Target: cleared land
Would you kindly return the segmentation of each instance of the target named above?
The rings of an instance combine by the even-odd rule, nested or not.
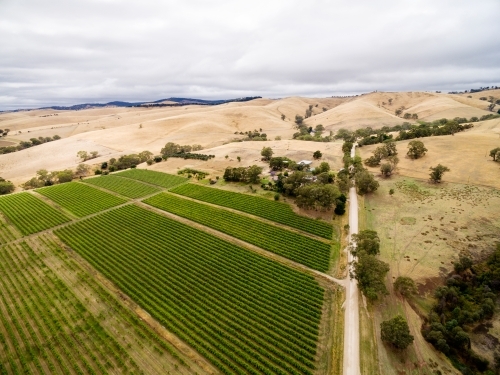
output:
[[[70,212],[79,217],[85,216],[125,203],[126,200],[78,182],[72,182],[58,185],[35,190],[39,193],[47,197]]]
[[[93,185],[103,188],[129,198],[135,199],[150,195],[160,191],[160,189],[140,182],[125,178],[123,178],[113,175],[104,175],[102,176],[93,178],[85,179],[84,182]]]
[[[187,181],[187,179],[182,177],[159,172],[140,169],[131,169],[126,171],[118,173],[119,176],[141,181],[166,188],[168,189],[183,183]]]
[[[297,215],[288,204],[277,202],[254,196],[211,188],[193,184],[186,184],[173,189],[171,192],[198,200],[230,208],[244,212],[286,225],[328,239],[332,239],[332,225],[324,222]]]
[[[221,371],[228,374],[313,374],[324,291],[313,278],[293,270],[205,233],[170,219],[132,205],[128,205],[62,228],[55,233],[168,329],[177,335],[204,356]]]
[[[29,193],[20,193],[11,195],[0,197],[0,210],[6,217],[8,221],[12,222],[23,235],[29,235],[61,224],[69,221],[69,218],[46,203]]]
[[[264,222],[221,209],[177,197],[171,194],[161,193],[144,201],[145,203],[207,226],[292,260],[325,273],[328,269],[331,249],[331,245],[308,237],[303,236]]]

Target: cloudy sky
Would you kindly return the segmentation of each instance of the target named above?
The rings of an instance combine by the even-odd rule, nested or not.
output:
[[[302,96],[329,96],[371,91],[418,90],[458,90],[500,84],[500,0],[301,0],[177,0],[139,1],[117,0],[0,0],[0,110],[91,102],[155,100],[175,96],[211,99],[258,95],[266,97]]]

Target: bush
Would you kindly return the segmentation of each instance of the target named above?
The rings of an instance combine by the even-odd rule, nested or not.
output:
[[[7,181],[2,178],[0,178],[0,195],[3,195],[8,194],[14,191],[15,190],[15,186],[14,185],[11,181]]]
[[[94,171],[95,175],[101,175],[102,174],[102,170],[98,169]]]

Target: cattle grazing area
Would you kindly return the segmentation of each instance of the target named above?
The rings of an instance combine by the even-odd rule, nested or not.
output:
[[[160,189],[137,181],[112,175],[103,175],[93,178],[85,179],[84,182],[119,194],[126,197],[134,199],[144,197],[160,191]]]
[[[329,264],[331,245],[281,228],[261,221],[228,211],[185,199],[166,193],[161,193],[144,201],[145,203],[207,226],[247,242],[264,249],[320,271],[327,271]]]
[[[58,236],[166,328],[196,350],[224,374],[314,374],[316,354],[324,291],[312,277],[294,270],[204,232],[171,219],[133,205],[127,205],[55,230]]]
[[[76,216],[81,217],[85,216],[122,204],[126,202],[126,200],[79,182],[68,183],[37,189],[37,192],[47,197]]]
[[[282,224],[328,239],[332,239],[332,225],[324,222],[297,215],[288,204],[280,202],[271,201],[267,199],[240,193],[231,192],[213,188],[192,184],[186,184],[173,189],[172,192],[181,195],[214,204],[234,209],[267,219]]]
[[[187,181],[187,178],[179,177],[181,176],[172,175],[160,172],[152,171],[141,169],[131,169],[116,174],[117,176],[126,177],[132,179],[141,181],[168,189],[184,183]]]
[[[24,235],[28,235],[68,222],[69,218],[49,205],[33,195],[29,193],[20,193],[6,196],[0,197],[0,210],[11,223]]]
[[[120,369],[120,372],[138,372],[138,367],[119,343],[104,330],[100,323],[66,285],[44,262],[42,258],[25,242],[13,244],[0,248],[0,330],[0,373],[47,374],[51,373],[78,374],[104,374]]]

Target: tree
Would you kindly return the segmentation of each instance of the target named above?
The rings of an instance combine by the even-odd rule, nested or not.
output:
[[[89,159],[89,154],[85,151],[78,151],[77,154],[78,157],[82,159],[82,161],[85,161]]]
[[[0,195],[3,195],[8,194],[14,191],[15,190],[15,186],[14,185],[11,181],[7,181],[4,179],[0,177]]]
[[[385,177],[389,177],[392,173],[394,169],[394,166],[390,163],[386,163],[382,164],[380,169],[383,176]]]
[[[237,157],[238,162],[241,162],[241,158],[242,157],[238,156]]]
[[[90,158],[97,158],[99,155],[98,151],[91,151],[90,154]]]
[[[153,156],[153,153],[149,151],[143,151],[138,154],[141,163],[146,162],[149,160],[151,160]]]
[[[409,142],[407,155],[411,158],[413,159],[417,159],[425,155],[425,154],[428,150],[425,147],[423,142],[416,140],[412,140],[414,141]]]
[[[381,337],[383,341],[399,349],[405,349],[414,341],[414,337],[410,333],[408,325],[406,321],[402,316],[399,315],[394,318],[387,321],[381,322]]]
[[[285,194],[295,196],[298,194],[298,190],[301,186],[305,184],[306,182],[305,178],[308,177],[306,173],[301,171],[297,171],[291,175],[284,180],[283,185],[283,190]]]
[[[297,125],[298,126],[302,125],[303,123],[304,118],[302,116],[296,115],[295,118],[295,122]]]
[[[318,168],[319,172],[322,173],[326,173],[330,171],[330,166],[328,162],[321,162]]]
[[[356,255],[358,256],[357,261],[353,262],[353,270],[350,276],[358,281],[359,288],[368,299],[373,300],[378,298],[379,294],[387,295],[388,292],[384,282],[384,279],[390,268],[388,264],[379,260],[374,256],[361,251]]]
[[[313,158],[316,159],[316,160],[321,158],[322,156],[322,155],[321,151],[318,150],[313,153]]]
[[[345,141],[342,146],[342,152],[345,154],[350,154],[351,150],[353,146],[353,142],[347,141]]]
[[[312,209],[317,208],[323,211],[326,210],[330,210],[336,202],[337,198],[341,196],[340,192],[336,186],[330,184],[326,185],[322,184],[307,184],[309,185],[302,186],[297,189],[297,195],[296,202],[299,208]]]
[[[71,182],[73,178],[73,171],[68,169],[62,171],[54,172],[57,179],[58,183],[62,183]]]
[[[260,183],[260,178],[259,176],[262,172],[262,167],[260,167],[256,165],[252,165],[247,169],[247,173],[248,181],[251,183]]]
[[[81,163],[77,166],[76,171],[76,175],[81,176],[85,176],[89,172],[91,168],[90,166],[83,163]]]
[[[400,276],[399,276],[394,283],[394,288],[396,292],[403,296],[408,298],[412,295],[417,293],[417,289],[414,280],[408,277]]]
[[[400,109],[396,109],[395,111],[395,115],[399,117],[402,113],[402,110]]]
[[[388,100],[389,105],[392,105],[393,100],[394,99],[390,98]]]
[[[370,230],[363,230],[356,234],[352,234],[352,240],[356,245],[351,247],[351,251],[355,257],[357,253],[362,251],[370,255],[378,255],[380,252],[380,239],[376,231]]]
[[[344,195],[346,194],[342,194],[337,198],[334,213],[339,216],[344,215],[345,211],[345,207],[347,199],[348,198]]]
[[[489,154],[489,156],[493,158],[493,161],[497,161],[497,157],[496,159],[497,154],[500,150],[500,147],[499,147],[492,149]]]
[[[261,152],[261,156],[262,156],[264,160],[269,161],[271,158],[273,154],[273,151],[271,147],[263,147],[262,151]]]
[[[439,164],[435,167],[431,167],[430,170],[431,170],[430,177],[431,181],[435,183],[440,183],[443,175],[446,172],[451,170],[447,167],[440,164]]]
[[[362,195],[376,191],[379,187],[379,183],[375,179],[373,175],[364,169],[356,172],[354,177],[356,182],[357,192]]]

